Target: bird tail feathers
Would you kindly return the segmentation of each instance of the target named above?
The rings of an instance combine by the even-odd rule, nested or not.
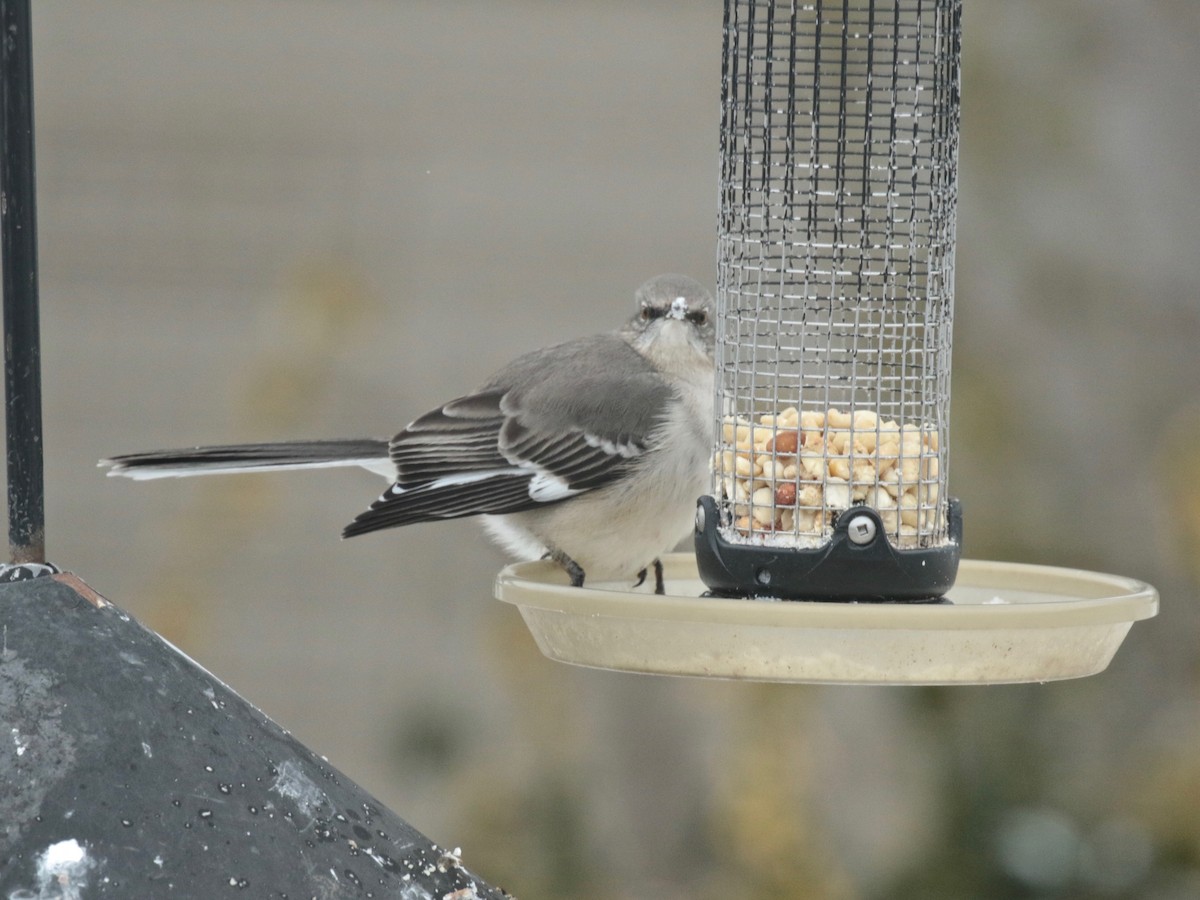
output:
[[[99,465],[109,467],[108,475],[143,480],[211,474],[296,470],[302,469],[356,466],[368,469],[389,478],[395,478],[396,470],[389,457],[389,441],[376,439],[299,441],[202,447],[154,451],[116,456],[101,461]]]

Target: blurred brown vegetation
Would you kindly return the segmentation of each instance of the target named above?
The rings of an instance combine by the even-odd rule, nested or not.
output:
[[[1200,896],[1200,292],[1197,279],[1200,9],[1193,1],[967,0],[950,485],[966,504],[967,556],[1087,567],[1146,579],[1163,593],[1161,616],[1135,627],[1107,673],[1065,684],[949,689],[787,687],[647,678],[558,667],[540,657],[513,610],[489,599],[501,557],[468,522],[339,543],[337,531],[383,487],[358,472],[136,485],[103,479],[93,462],[115,452],[218,441],[389,433],[531,346],[613,326],[643,278],[672,269],[713,281],[721,4],[623,3],[118,0],[103,4],[47,0],[34,9],[50,554],[182,648],[483,875],[526,900],[533,898],[1126,898],[1178,900]]]

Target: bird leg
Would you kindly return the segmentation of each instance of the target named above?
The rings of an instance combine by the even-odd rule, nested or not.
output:
[[[665,591],[663,570],[663,566],[660,559],[656,558],[652,563],[655,573],[655,594],[664,595]],[[638,588],[645,582],[648,570],[644,568],[638,572],[638,578],[633,587]]]
[[[553,549],[545,555],[561,566],[566,572],[570,578],[570,582],[573,587],[582,587],[584,582],[585,574],[584,570],[570,557],[558,549]]]

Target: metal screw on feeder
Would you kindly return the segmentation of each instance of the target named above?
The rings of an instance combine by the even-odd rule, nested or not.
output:
[[[851,519],[847,526],[848,539],[853,543],[859,545],[867,545],[874,541],[878,533],[874,518],[860,514]]]
[[[700,501],[720,527],[696,533],[700,575],[716,594],[836,600],[934,598],[951,588],[958,564],[961,529],[960,507],[947,493],[953,274],[959,111],[960,0],[897,0],[893,3],[803,5],[762,0],[727,0],[725,25],[718,273],[717,406],[713,495]]]

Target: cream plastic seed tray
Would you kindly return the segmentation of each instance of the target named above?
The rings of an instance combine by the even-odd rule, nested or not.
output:
[[[1121,576],[1045,566],[962,560],[955,585],[941,604],[850,603],[705,598],[693,555],[680,553],[663,558],[666,595],[609,582],[571,588],[561,570],[550,562],[519,563],[503,569],[496,580],[496,598],[517,606],[541,651],[549,658],[577,665],[643,673],[784,682],[881,684],[969,684],[1039,682],[1087,676],[1105,669],[1134,622],[1156,615],[1159,595],[1152,586]]]

